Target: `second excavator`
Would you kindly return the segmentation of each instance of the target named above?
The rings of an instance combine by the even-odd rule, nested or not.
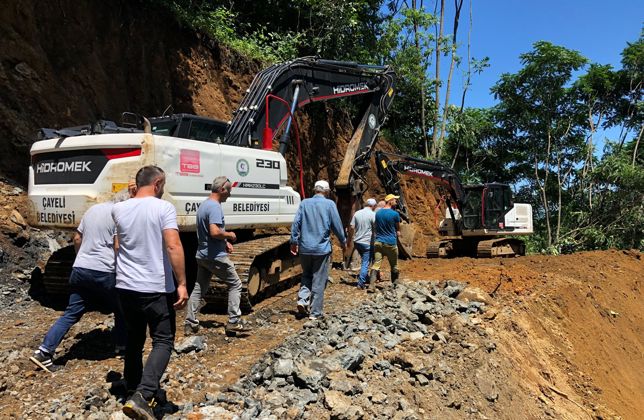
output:
[[[400,175],[419,177],[430,181],[446,192],[445,197],[446,210],[445,217],[441,222],[438,231],[441,238],[430,243],[426,252],[427,257],[447,257],[460,256],[483,257],[516,256],[525,255],[525,243],[515,236],[533,234],[532,208],[530,204],[514,203],[513,193],[509,185],[500,183],[489,183],[464,186],[455,171],[443,164],[412,157],[376,151],[375,156],[378,177],[386,192],[400,196],[397,209],[404,220],[409,221],[409,213],[400,182]],[[411,249],[405,248],[404,253],[411,254]]]

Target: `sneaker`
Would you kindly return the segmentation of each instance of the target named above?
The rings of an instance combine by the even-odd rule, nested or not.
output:
[[[136,391],[124,405],[122,409],[123,413],[129,418],[141,420],[156,420],[156,416],[154,414],[153,409],[156,404],[154,399],[148,402],[144,398],[141,393]]]
[[[241,320],[235,323],[228,322],[225,327],[225,332],[228,337],[235,336],[239,333],[245,333],[250,332],[251,329],[245,321]]]
[[[297,310],[300,315],[304,316],[308,316],[309,314],[309,310],[308,306],[302,304],[298,304],[297,306]]]
[[[322,320],[326,317],[323,315],[311,315],[307,318],[310,320],[314,320],[312,321],[318,320]]]
[[[186,322],[184,325],[184,336],[195,334],[199,331],[200,327],[199,323]]]
[[[363,290],[367,288],[367,285],[365,284],[358,283],[356,286],[358,289]]]
[[[41,350],[36,350],[33,356],[30,357],[30,361],[31,361],[39,367],[44,370],[48,372],[52,373],[60,369],[61,366],[53,364],[52,355],[48,353]]]

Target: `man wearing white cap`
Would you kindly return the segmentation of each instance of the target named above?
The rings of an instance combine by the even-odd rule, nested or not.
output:
[[[371,268],[370,277],[369,293],[375,292],[375,285],[377,276],[380,270],[381,264],[384,256],[388,259],[391,270],[391,281],[395,287],[399,276],[399,272],[397,267],[398,255],[397,241],[400,234],[400,215],[393,208],[397,203],[398,196],[389,193],[385,198],[386,206],[376,213],[375,222],[374,262]]]
[[[361,258],[361,268],[359,273],[357,287],[363,289],[365,288],[368,275],[369,265],[371,253],[373,226],[375,222],[375,210],[377,203],[374,198],[369,198],[366,202],[364,208],[356,212],[350,222],[349,232],[353,239],[354,247],[358,252]]]
[[[323,318],[323,306],[324,292],[328,278],[328,274],[331,251],[330,233],[333,232],[342,244],[343,252],[346,248],[346,241],[340,217],[335,203],[327,198],[330,191],[328,181],[320,180],[314,184],[314,196],[301,202],[294,219],[291,230],[291,251],[294,255],[299,253],[303,272],[301,279],[301,285],[298,294],[298,312],[303,315],[310,313],[310,319],[318,319]]]

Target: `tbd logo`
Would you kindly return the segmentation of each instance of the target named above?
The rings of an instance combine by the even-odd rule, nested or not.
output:
[[[181,149],[180,152],[180,172],[196,173],[200,173],[200,152],[195,150]]]

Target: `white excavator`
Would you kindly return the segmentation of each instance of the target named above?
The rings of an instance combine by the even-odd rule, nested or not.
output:
[[[151,118],[125,113],[121,125],[103,120],[88,125],[58,129],[40,129],[40,139],[32,145],[28,193],[32,207],[30,222],[33,226],[75,229],[89,206],[111,199],[115,193],[125,188],[139,168],[152,164],[161,167],[166,173],[165,199],[175,205],[189,274],[194,265],[196,210],[209,193],[210,184],[216,176],[226,175],[234,185],[232,196],[223,205],[228,230],[237,230],[239,241],[232,257],[243,283],[242,308],[248,311],[264,289],[300,275],[299,260],[289,253],[288,235],[256,235],[256,229],[290,227],[304,191],[300,173],[300,192],[288,185],[287,166],[284,156],[289,148],[289,136],[292,130],[298,135],[294,115],[297,109],[309,103],[365,94],[363,113],[351,139],[337,179],[333,182],[343,223],[348,223],[365,188],[364,177],[381,126],[393,99],[395,74],[389,66],[375,66],[305,57],[272,66],[258,73],[229,123],[190,114],[180,114]],[[51,295],[66,293],[68,275],[74,255],[72,246],[57,251],[48,261],[43,274],[44,291]],[[213,280],[206,301],[220,305],[226,301],[226,287]]]

